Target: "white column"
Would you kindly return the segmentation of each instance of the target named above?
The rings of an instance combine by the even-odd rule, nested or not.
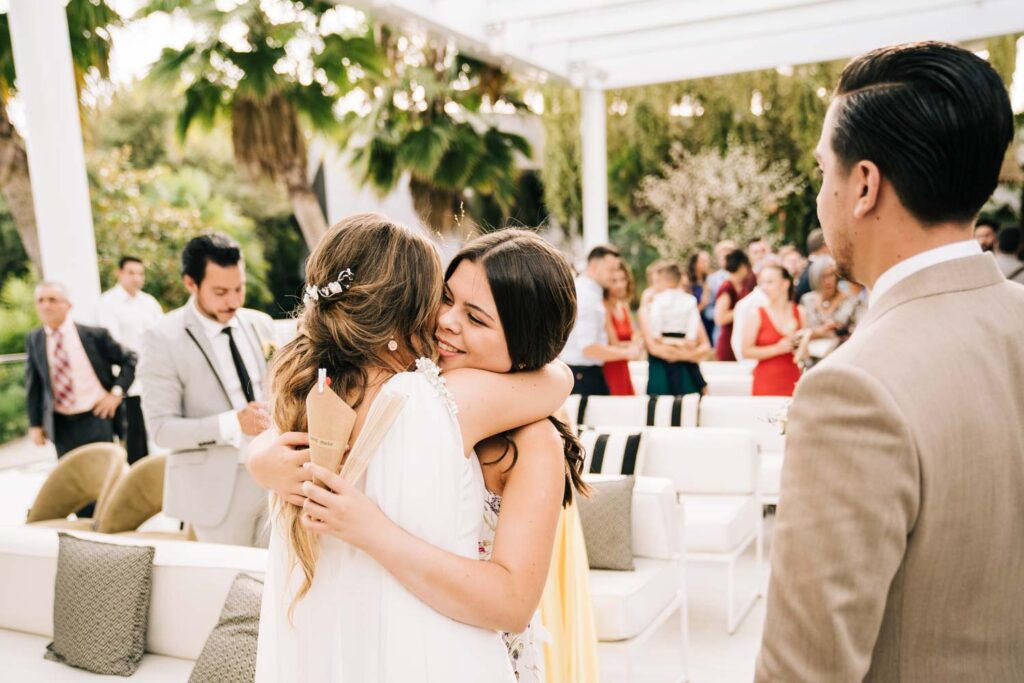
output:
[[[24,103],[28,162],[31,175],[44,278],[62,283],[68,288],[76,319],[91,320],[100,291],[96,251],[76,89],[74,79],[65,4],[63,0],[10,0],[9,13],[10,30],[16,67],[19,99]]]
[[[608,182],[606,128],[606,104],[604,91],[595,89],[582,89],[581,94],[582,182],[583,232],[584,247],[588,250],[594,246],[608,242]]]

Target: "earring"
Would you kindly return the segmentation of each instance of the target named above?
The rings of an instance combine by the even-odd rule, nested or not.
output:
[[[519,370],[523,370],[526,368],[526,364],[521,362],[522,363],[519,363],[517,367]]]
[[[394,339],[390,339],[387,344],[387,348],[390,352],[394,352],[398,350],[398,342]]]

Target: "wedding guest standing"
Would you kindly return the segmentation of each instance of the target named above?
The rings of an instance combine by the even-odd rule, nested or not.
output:
[[[635,346],[633,325],[630,313],[630,305],[634,292],[633,278],[627,266],[620,261],[618,270],[613,274],[610,285],[605,291],[605,303],[607,310],[608,337],[611,343],[624,347]],[[610,395],[634,395],[635,391],[633,386],[629,369],[629,360],[613,360],[605,362],[603,370]]]
[[[766,295],[768,303],[750,314],[744,326],[743,354],[745,359],[758,360],[753,372],[752,396],[792,396],[801,371],[794,361],[794,352],[797,347],[796,334],[804,326],[798,305],[792,302],[793,278],[786,269],[778,265],[765,265],[759,277],[759,287]]]
[[[756,672],[757,682],[867,681],[871,683],[1020,682],[1024,674],[1024,408],[1024,288],[1008,281],[972,237],[974,219],[993,191],[1015,124],[1005,84],[989,63],[968,50],[942,43],[919,43],[879,49],[855,59],[842,71],[815,154],[823,173],[817,211],[840,272],[870,288],[870,309],[851,339],[802,377],[789,411],[780,500],[774,532],[766,618]]]
[[[574,376],[573,394],[590,395],[608,395],[609,390],[602,368],[604,362],[619,360],[636,360],[639,356],[638,348],[632,346],[622,347],[610,343],[606,321],[607,310],[604,301],[604,290],[609,287],[620,264],[619,252],[612,245],[601,245],[594,248],[588,253],[586,271],[575,279],[577,295],[577,319],[564,350],[559,358],[572,368]]]
[[[805,322],[810,334],[808,349],[810,363],[816,363],[833,351],[850,336],[861,312],[860,299],[857,295],[845,292],[840,288],[840,280],[835,262],[831,257],[825,257],[816,261],[811,267],[810,280],[812,290],[801,298],[800,305],[806,317]]]
[[[709,320],[704,314],[713,299],[713,295],[708,284],[711,273],[711,259],[709,253],[702,250],[690,255],[687,264],[687,272],[689,277],[691,294],[698,300],[698,306],[706,333],[710,340],[714,327],[713,319]]]
[[[244,308],[246,283],[245,266],[239,245],[229,237],[215,233],[193,238],[182,252],[182,280],[191,297],[185,305],[169,313],[146,333],[140,375],[144,383],[143,408],[155,445],[172,450],[167,459],[164,511],[170,517],[191,523],[199,541],[239,545],[265,545],[267,530],[267,502],[265,492],[255,483],[244,464],[244,445],[271,425],[265,401],[264,380],[267,374],[267,350],[273,340],[272,320],[266,314]]]
[[[641,311],[640,324],[649,355],[649,364],[647,394],[652,395],[681,395],[693,393],[703,393],[706,383],[697,364],[711,349],[702,323],[697,298],[680,288],[683,273],[676,262],[663,261],[655,271],[653,286],[655,293],[649,306]]]
[[[145,266],[139,258],[132,256],[124,256],[120,259],[117,274],[118,284],[101,295],[97,309],[97,319],[100,325],[108,330],[115,340],[138,355],[142,349],[143,334],[160,320],[163,314],[162,308],[155,298],[142,290],[145,282]],[[119,414],[119,433],[123,435],[129,463],[133,463],[148,453],[147,437],[141,405],[142,383],[137,377],[126,393],[122,410]]]
[[[729,274],[718,290],[715,305],[715,322],[718,328],[718,339],[715,347],[717,361],[735,361],[736,357],[732,347],[732,334],[734,319],[734,310],[736,303],[750,293],[749,280],[752,273],[750,260],[744,252],[737,250],[727,254],[725,261],[725,270]]]
[[[1024,262],[1017,256],[1020,252],[1024,236],[1020,226],[1011,225],[1002,228],[999,232],[995,252],[995,257],[997,264],[1007,279],[1017,283],[1024,284]]]
[[[76,324],[69,315],[72,306],[62,284],[42,281],[35,289],[36,309],[43,324],[27,334],[26,397],[31,439],[36,445],[43,445],[48,439],[54,443],[59,458],[79,446],[95,442],[113,442],[114,430],[113,418],[135,376],[136,355],[113,340],[106,329]]]

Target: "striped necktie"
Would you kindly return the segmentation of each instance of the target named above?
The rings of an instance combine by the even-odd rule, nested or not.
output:
[[[64,344],[64,336],[59,328],[53,332],[54,347],[53,345],[53,353],[52,383],[56,410],[66,413],[72,409],[75,403],[75,399],[70,360]]]

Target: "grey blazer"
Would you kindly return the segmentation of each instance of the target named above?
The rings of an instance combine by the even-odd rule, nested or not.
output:
[[[191,307],[186,306],[170,312],[145,334],[142,358],[138,374],[144,385],[142,404],[148,432],[156,445],[169,449],[164,492],[164,511],[168,516],[201,525],[210,526],[221,524],[227,513],[238,469],[239,449],[221,438],[218,415],[233,409],[221,373],[228,371],[218,368],[214,350]],[[248,309],[240,309],[237,314],[246,339],[260,365],[260,378],[266,378],[265,348],[274,339],[272,321],[266,314]]]

